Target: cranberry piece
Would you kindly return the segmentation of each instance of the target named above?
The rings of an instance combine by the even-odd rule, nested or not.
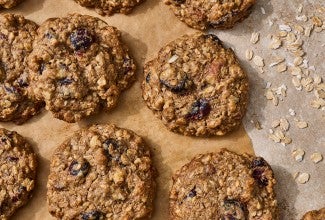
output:
[[[267,166],[266,161],[261,157],[257,157],[253,159],[251,163],[251,168],[266,166]]]
[[[85,28],[77,28],[71,33],[70,38],[71,44],[74,50],[79,52],[83,52],[87,50],[91,45],[94,41],[94,39],[90,31]]]
[[[82,214],[82,220],[100,220],[104,219],[104,216],[102,212],[95,210],[96,211],[92,211],[85,213]]]
[[[84,177],[88,174],[90,167],[90,166],[89,162],[84,159],[80,162],[79,162],[75,160],[72,161],[68,169],[70,174],[73,176],[84,176]]]
[[[225,220],[245,220],[246,213],[245,212],[246,208],[245,207],[240,201],[233,199],[225,199],[222,208],[222,219]]]
[[[206,37],[204,38],[209,38],[213,40],[215,42],[219,44],[221,44],[221,40],[216,36],[218,35],[212,34],[208,34],[204,35]]]
[[[267,186],[268,184],[268,179],[265,175],[264,172],[265,174],[265,167],[259,167],[254,169],[252,175],[253,177],[257,182],[260,186]]]
[[[196,188],[195,186],[188,194],[186,197],[188,198],[192,198],[196,196],[197,195]]]
[[[186,115],[186,119],[191,120],[200,120],[202,119],[210,113],[211,109],[211,107],[209,103],[206,99],[198,99],[200,100],[196,100],[192,105],[190,112]]]
[[[60,86],[69,85],[74,81],[68,78],[63,78],[65,79],[60,79],[58,82]]]
[[[190,87],[187,85],[188,80],[187,76],[185,76],[180,80],[179,81],[176,85],[174,85],[170,84],[167,80],[160,80],[161,84],[162,84],[169,90],[174,93],[179,93],[183,92],[188,88],[186,87]]]

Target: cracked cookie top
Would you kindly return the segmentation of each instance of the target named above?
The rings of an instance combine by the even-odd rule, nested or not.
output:
[[[254,157],[246,154],[240,155],[223,149],[218,153],[210,153],[199,155],[194,158],[187,164],[177,171],[173,177],[173,184],[170,193],[170,213],[171,219],[189,219],[244,220],[278,220],[277,203],[275,197],[274,188],[275,182],[273,171],[266,161],[260,157]]]
[[[245,112],[248,99],[248,80],[246,75],[240,66],[232,50],[224,48],[218,38],[214,35],[206,35],[200,33],[193,35],[186,35],[168,44],[159,51],[158,57],[146,64],[144,68],[144,80],[142,84],[143,97],[149,107],[163,122],[169,130],[187,135],[198,136],[223,135],[236,128],[240,124]]]
[[[29,67],[31,70],[31,78],[33,85],[33,91],[36,98],[45,101],[47,109],[51,111],[55,117],[68,122],[75,122],[93,114],[102,106],[108,110],[114,107],[117,103],[118,98],[121,92],[128,87],[134,79],[135,67],[133,60],[129,55],[127,49],[121,41],[121,33],[114,27],[109,26],[103,21],[97,18],[89,16],[76,14],[72,14],[66,17],[49,19],[40,26],[33,50],[29,57]]]
[[[57,148],[51,160],[50,173],[48,183],[48,190],[47,195],[50,213],[59,219],[142,219],[151,215],[155,188],[154,175],[154,170],[149,149],[145,144],[141,138],[131,131],[119,128],[113,125],[95,125],[89,128],[79,131]]]

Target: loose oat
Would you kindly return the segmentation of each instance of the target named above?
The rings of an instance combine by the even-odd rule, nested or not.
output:
[[[323,158],[322,154],[321,154],[317,152],[316,152],[312,154],[310,158],[315,164],[316,164],[322,161],[323,159]]]
[[[246,50],[246,54],[245,52],[246,58],[248,60],[252,60],[253,56],[254,56],[254,52],[251,50]]]
[[[310,175],[307,173],[299,173],[299,175],[297,177],[297,182],[301,184],[304,184],[308,182],[310,178]]]
[[[261,57],[257,55],[256,54],[253,58],[253,61],[255,64],[256,65],[259,67],[264,67],[265,66],[264,61],[265,60]]]
[[[251,36],[250,42],[253,44],[256,44],[259,40],[260,34],[256,32],[253,32]]]
[[[296,122],[297,127],[301,129],[307,128],[308,127],[308,123],[304,121],[300,121]]]
[[[301,149],[297,149],[292,152],[292,157],[298,162],[300,162],[304,159],[305,151]]]

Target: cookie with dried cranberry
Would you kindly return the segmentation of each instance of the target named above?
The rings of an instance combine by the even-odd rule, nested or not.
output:
[[[32,45],[37,32],[38,25],[20,15],[8,14],[0,15],[0,121],[12,121],[18,124],[22,124],[33,116],[40,112],[43,105],[42,101],[36,101],[30,93],[30,83],[28,78],[29,72],[27,65],[27,56],[32,52]]]
[[[233,27],[236,23],[241,21],[245,19],[250,13],[252,8],[256,1],[257,0],[230,0],[226,1],[216,0],[215,1],[209,0],[164,0],[164,3],[168,5],[176,16],[182,21],[184,22],[189,26],[196,29],[203,30],[210,28],[221,28],[221,29]]]
[[[315,210],[307,212],[303,217],[302,220],[324,220],[325,218],[325,208],[323,208],[319,210]]]
[[[121,40],[121,33],[114,27],[109,26],[103,21],[97,18],[89,16],[76,14],[71,14],[66,17],[60,18],[52,18],[43,23],[38,30],[38,35],[35,40],[33,50],[29,57],[29,67],[31,71],[31,79],[33,86],[33,91],[37,99],[45,101],[47,109],[51,111],[55,117],[68,122],[75,122],[94,114],[102,107],[108,110],[114,107],[117,103],[120,93],[128,87],[134,79],[135,69],[135,65],[132,58],[128,55],[128,50]]]
[[[111,15],[115,13],[120,13],[127,14],[131,12],[133,8],[145,1],[146,0],[122,0],[124,1],[118,0],[75,0],[76,2],[85,7],[94,8],[95,8],[96,12],[100,14],[101,15]]]
[[[24,0],[0,0],[0,9],[3,8],[8,9],[13,7],[17,5],[23,1]]]
[[[35,183],[37,161],[36,156],[32,148],[26,140],[16,132],[7,130],[3,128],[0,128],[0,219],[7,219],[20,207],[26,204],[30,198],[31,198]]]
[[[49,208],[49,212],[58,219],[144,219],[150,217],[152,211],[155,188],[155,180],[154,182],[155,171],[152,162],[150,151],[144,142],[142,138],[135,134],[134,132],[111,125],[95,125],[89,128],[79,131],[57,148],[51,160],[49,180],[47,185],[48,189],[47,196]]]
[[[217,153],[210,153],[198,155],[174,174],[169,200],[170,208],[170,215],[171,219],[193,219],[252,220],[278,220],[277,201],[275,197],[274,188],[276,182],[272,169],[264,159],[260,157],[254,157],[246,154],[240,155],[230,151],[223,149]]]
[[[144,80],[142,84],[143,97],[147,105],[163,122],[171,131],[187,135],[198,136],[223,135],[233,130],[238,127],[245,113],[246,107],[248,100],[248,82],[246,74],[240,66],[234,53],[231,49],[224,48],[218,38],[214,35],[206,35],[198,33],[193,35],[186,35],[169,43],[159,51],[158,57],[146,64],[144,68]]]

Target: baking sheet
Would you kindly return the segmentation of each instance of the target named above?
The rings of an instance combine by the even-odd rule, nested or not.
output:
[[[242,126],[236,131],[224,137],[208,138],[197,138],[185,137],[168,131],[159,119],[156,119],[152,112],[147,108],[141,97],[140,83],[143,79],[142,72],[142,67],[145,61],[152,59],[160,48],[170,41],[186,33],[196,32],[178,21],[170,11],[160,1],[150,0],[135,9],[133,13],[127,16],[123,15],[116,15],[112,17],[101,17],[109,24],[118,27],[123,33],[123,39],[128,45],[138,65],[137,80],[132,87],[123,94],[117,108],[109,113],[102,113],[91,118],[75,124],[69,124],[52,117],[51,113],[45,111],[41,114],[22,126],[18,126],[8,123],[2,123],[1,126],[11,130],[15,130],[27,138],[32,144],[39,156],[39,173],[34,195],[30,202],[16,213],[12,219],[19,220],[33,219],[38,220],[55,219],[47,212],[46,195],[46,184],[49,171],[49,160],[55,148],[68,137],[72,135],[75,130],[93,123],[102,123],[109,122],[114,123],[121,127],[131,129],[144,138],[147,143],[153,150],[154,162],[159,173],[157,180],[158,184],[153,219],[168,219],[168,194],[172,173],[186,163],[194,156],[199,153],[212,152],[224,147],[239,152],[248,152],[253,153],[250,140]],[[74,12],[91,15],[99,17],[94,11],[81,7],[72,0],[27,0],[13,11],[39,23],[50,17],[62,16]]]

